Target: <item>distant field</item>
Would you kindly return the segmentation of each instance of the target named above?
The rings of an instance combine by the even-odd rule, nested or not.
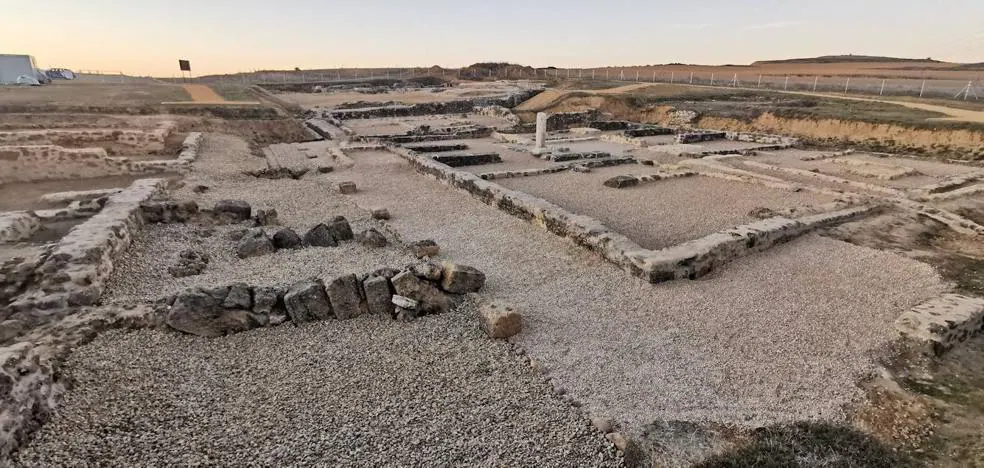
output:
[[[39,106],[72,108],[85,107],[135,107],[156,106],[165,101],[188,101],[190,97],[181,86],[154,83],[126,84],[99,83],[68,81],[55,81],[51,84],[37,87],[6,86],[0,87],[0,109],[6,106]]]

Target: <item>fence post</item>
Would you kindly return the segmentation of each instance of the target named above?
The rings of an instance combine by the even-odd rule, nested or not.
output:
[[[693,84],[694,72],[691,72],[690,74],[690,78],[689,83],[692,84]]]
[[[671,72],[671,78],[670,83],[673,84],[675,76],[675,72]]]
[[[714,79],[715,75],[713,72],[711,75],[710,82],[710,86],[713,86],[714,84]]]
[[[656,81],[656,73],[654,70],[653,74],[653,78],[652,80],[654,84]]]
[[[925,85],[926,81],[924,80],[923,79],[919,95],[920,98],[922,98],[924,93]]]
[[[849,85],[850,81],[850,77],[848,77],[846,82],[845,85],[844,94],[848,94]]]
[[[762,75],[761,74],[758,76],[757,87],[757,88],[761,88]]]
[[[595,78],[595,71],[596,70],[592,69],[591,78],[593,81]]]
[[[883,79],[880,90],[879,95],[882,96],[883,94],[884,89],[885,85],[885,80]]]
[[[788,85],[789,77],[787,74],[785,78],[784,86],[783,90],[785,91],[788,89]]]
[[[634,81],[639,82],[640,80],[640,73],[637,69],[636,80]]]
[[[816,92],[818,83],[818,76],[815,77],[815,82],[813,88],[813,92]]]

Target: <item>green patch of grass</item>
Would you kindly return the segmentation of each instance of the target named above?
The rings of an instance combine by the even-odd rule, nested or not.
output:
[[[793,424],[768,426],[755,431],[750,441],[740,447],[708,459],[694,466],[705,468],[827,466],[848,467],[910,467],[921,466],[916,460],[896,452],[867,435],[848,427],[819,423],[798,422]]]

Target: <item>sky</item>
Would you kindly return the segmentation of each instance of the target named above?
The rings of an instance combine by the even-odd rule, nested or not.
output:
[[[537,66],[576,67],[621,66],[679,62],[698,64],[745,64],[760,60],[852,53],[966,62],[984,62],[984,1],[980,0],[688,0],[387,0],[153,0],[0,0],[0,53],[19,53],[35,55],[39,66],[126,73],[133,75],[178,76],[177,59],[190,59],[195,76],[262,69],[441,66],[454,67],[490,61]]]

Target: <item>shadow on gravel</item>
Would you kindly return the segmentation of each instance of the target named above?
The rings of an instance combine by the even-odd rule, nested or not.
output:
[[[693,466],[704,468],[744,467],[914,467],[923,465],[913,459],[898,453],[865,434],[847,427],[825,424],[800,422],[789,425],[777,425],[760,428],[749,434],[750,439],[736,448],[711,457]]]

